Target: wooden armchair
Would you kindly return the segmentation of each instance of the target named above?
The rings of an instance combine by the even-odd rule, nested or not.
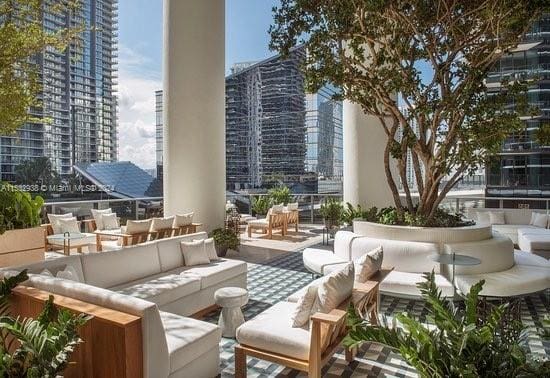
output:
[[[295,225],[295,232],[298,232],[299,228],[299,211],[297,210],[290,210],[286,212],[287,219],[286,222],[287,233],[288,231],[289,226]]]
[[[173,236],[177,236],[195,233],[197,232],[197,228],[202,226],[202,223],[189,223],[191,224],[181,226],[174,229],[174,233]]]
[[[283,212],[274,213],[270,210],[265,219],[253,220],[249,221],[247,229],[248,237],[251,237],[254,230],[262,230],[263,234],[267,233],[270,239],[272,239],[273,231],[277,229],[281,229],[282,236],[286,236],[287,220],[287,214]]]
[[[149,236],[154,233],[150,231],[128,234],[128,233],[104,231],[95,231],[96,238],[96,242],[97,252],[103,251],[105,246],[109,244],[109,249],[117,249],[112,247],[112,242],[115,242],[117,246],[124,247],[144,243],[149,240]]]

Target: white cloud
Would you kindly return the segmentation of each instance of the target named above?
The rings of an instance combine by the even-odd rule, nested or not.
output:
[[[163,88],[159,73],[148,71],[146,67],[149,59],[124,46],[120,46],[119,75],[118,93],[119,97],[119,161],[131,161],[143,168],[152,168],[156,167],[155,142],[155,91]]]

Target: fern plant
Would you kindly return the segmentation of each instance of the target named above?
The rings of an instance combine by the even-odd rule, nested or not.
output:
[[[55,377],[63,372],[69,364],[70,357],[74,350],[82,341],[77,330],[91,318],[86,314],[75,315],[64,309],[57,309],[53,303],[53,296],[50,296],[43,309],[37,319],[14,317],[10,315],[9,297],[14,287],[28,279],[27,273],[24,271],[15,276],[3,279],[0,283],[0,377]]]
[[[351,305],[348,312],[349,332],[344,341],[345,346],[355,347],[364,342],[377,342],[388,346],[398,352],[423,377],[535,377],[550,376],[550,361],[537,361],[529,355],[525,347],[526,332],[521,323],[507,318],[506,311],[507,305],[494,306],[488,316],[484,318],[479,311],[478,298],[484,284],[483,280],[476,284],[464,298],[465,310],[456,309],[450,302],[443,298],[435,283],[435,276],[433,272],[424,275],[425,281],[417,284],[427,305],[428,311],[428,320],[433,326],[428,327],[417,319],[405,313],[398,314],[394,319],[401,325],[391,324],[384,318],[381,325],[370,325],[361,318]]]

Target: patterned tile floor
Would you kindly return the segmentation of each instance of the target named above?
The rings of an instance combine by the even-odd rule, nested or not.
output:
[[[309,283],[313,279],[303,266],[301,253],[296,252],[285,254],[260,265],[256,264],[249,264],[248,287],[250,298],[249,302],[243,309],[245,319],[250,319]],[[395,353],[388,348],[380,345],[370,344],[361,348],[355,361],[348,365],[345,361],[342,347],[323,369],[323,376],[331,378],[336,377],[417,377],[416,373]],[[535,331],[542,326],[540,320],[544,314],[550,314],[550,302],[548,292],[524,298],[522,306],[522,320],[531,332],[528,341],[531,350],[542,355],[550,356],[550,342],[541,340]],[[382,296],[381,313],[391,320],[392,314],[408,311],[423,319],[427,313],[423,301]],[[248,358],[248,377],[306,377],[306,374],[255,358]],[[232,377],[234,373],[234,350],[235,340],[223,338],[220,344],[221,360],[221,377]],[[206,321],[217,322],[219,311],[207,316]]]

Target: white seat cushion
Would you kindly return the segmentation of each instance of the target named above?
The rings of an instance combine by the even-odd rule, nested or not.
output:
[[[241,261],[229,259],[219,259],[221,260],[214,261],[208,264],[182,268],[174,270],[174,272],[180,272],[184,275],[194,275],[201,278],[201,289],[202,289],[212,286],[241,274],[246,274],[247,270],[247,264]]]
[[[246,322],[237,329],[236,336],[237,340],[240,344],[261,349],[267,351],[304,360],[309,359],[309,353],[310,333],[308,328],[296,328],[292,327],[291,318],[296,308],[296,303],[288,302],[279,302],[254,318]]]
[[[248,225],[260,227],[267,227],[268,225],[268,221],[265,219],[256,219],[254,220],[250,220],[248,221]]]
[[[328,265],[344,263],[348,262],[330,251],[326,250],[311,248],[306,248],[303,252],[303,262],[305,267],[310,271],[320,274],[326,274],[324,271],[324,267]]]
[[[393,270],[388,275],[380,285],[381,292],[391,294],[419,297],[421,295],[420,290],[415,286],[419,282],[423,282],[424,280],[421,273],[413,273],[397,271]],[[435,274],[435,282],[439,289],[441,290],[444,297],[451,297],[453,294],[453,288],[450,282],[440,274]]]
[[[189,275],[170,274],[160,273],[162,274],[146,278],[111,289],[120,293],[134,297],[148,300],[161,306],[175,301],[196,292],[200,291],[201,281],[200,277]]]
[[[166,335],[166,339],[170,361],[170,372],[173,372],[183,367],[218,345],[221,340],[221,329],[216,325],[206,322],[161,311],[160,316]]]
[[[72,247],[83,246],[92,244],[95,245],[96,243],[96,235],[92,233],[81,233],[86,236],[85,237],[80,239],[75,239],[70,241],[70,246]],[[63,247],[64,243],[63,244],[63,240],[58,239],[54,239],[48,238],[48,243],[52,245],[57,246]]]
[[[518,230],[518,245],[521,250],[530,252],[531,251],[543,251],[550,250],[550,230],[546,229],[536,228],[522,228]]]
[[[521,265],[550,268],[550,261],[547,259],[529,252],[517,250],[514,253],[514,260],[516,265]]]
[[[541,267],[541,268],[523,265],[516,265],[510,269],[505,271],[485,274],[463,275],[457,275],[455,280],[458,288],[462,293],[468,293],[471,287],[484,278],[485,283],[480,294],[486,296],[505,297],[528,294],[546,289],[550,287],[550,269]]]

